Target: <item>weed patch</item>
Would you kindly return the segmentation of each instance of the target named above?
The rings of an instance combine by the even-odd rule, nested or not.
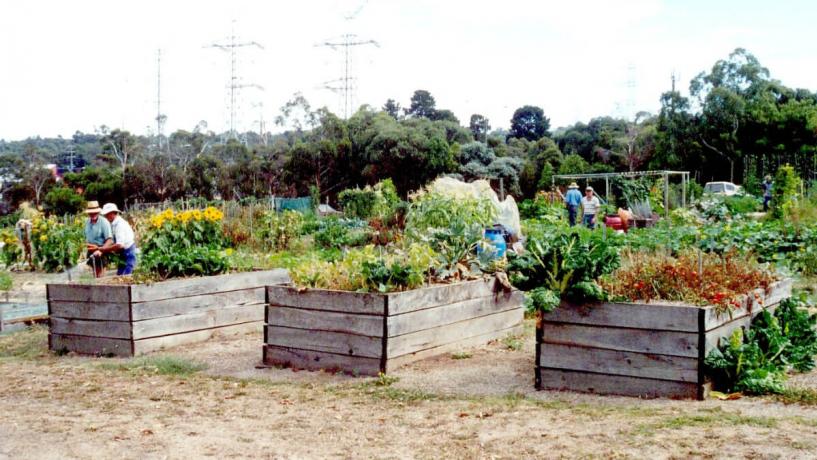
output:
[[[101,363],[100,367],[107,370],[112,370],[129,371],[136,374],[149,373],[161,375],[183,376],[188,376],[203,370],[207,367],[205,364],[194,362],[183,358],[172,356],[153,356],[149,357],[137,358],[123,362],[115,363]]]
[[[0,358],[34,359],[45,356],[47,352],[48,328],[38,324],[20,331],[11,333],[7,335],[0,336]]]

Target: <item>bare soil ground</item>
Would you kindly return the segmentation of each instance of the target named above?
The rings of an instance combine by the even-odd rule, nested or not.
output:
[[[0,458],[22,458],[522,458],[817,458],[817,406],[781,403],[769,398],[744,398],[733,401],[692,401],[646,400],[533,390],[533,328],[529,324],[523,337],[496,342],[479,349],[432,358],[405,367],[386,378],[362,378],[285,369],[259,369],[261,336],[256,334],[220,339],[132,360],[53,355],[46,351],[46,333],[42,327],[0,338]],[[206,370],[190,373],[161,366],[164,358],[180,364],[206,363]],[[793,379],[798,385],[817,388],[817,378],[809,374]]]

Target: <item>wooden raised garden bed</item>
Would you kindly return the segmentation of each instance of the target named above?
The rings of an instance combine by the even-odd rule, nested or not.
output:
[[[668,304],[605,303],[584,305],[574,305],[564,302],[558,309],[544,315],[541,324],[537,324],[535,382],[536,389],[551,389],[654,398],[658,397],[704,399],[708,390],[703,365],[706,355],[717,346],[720,338],[729,336],[736,328],[749,326],[752,318],[765,308],[773,309],[784,299],[791,295],[791,280],[783,280],[772,285],[766,295],[762,289],[757,291],[760,301],[749,295],[742,307],[729,314],[717,314],[713,306],[702,307]]]
[[[287,270],[270,270],[181,279],[141,285],[47,284],[47,293],[50,322],[49,349],[57,351],[70,351],[84,354],[132,356],[174,346],[207,340],[215,334],[241,333],[260,329],[264,318],[265,286],[289,282]]]
[[[267,287],[267,307],[263,360],[266,365],[283,365],[298,368],[335,370],[358,375],[376,375],[380,372],[388,372],[402,365],[427,357],[468,347],[477,346],[508,335],[521,333],[523,313],[521,292],[503,291],[495,278],[448,285],[438,285],[404,292],[386,293],[361,293],[312,289],[303,290],[284,286]]]

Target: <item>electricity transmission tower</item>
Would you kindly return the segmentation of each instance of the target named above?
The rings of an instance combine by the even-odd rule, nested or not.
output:
[[[355,77],[353,76],[351,67],[352,61],[351,51],[353,47],[368,45],[380,46],[375,40],[358,40],[356,35],[352,34],[346,34],[333,41],[328,40],[315,46],[328,47],[334,50],[340,49],[343,53],[343,75],[339,78],[324,83],[324,88],[341,93],[343,101],[343,107],[344,119],[348,119],[349,115],[349,111],[354,97],[355,85]],[[337,84],[340,86],[332,86],[332,84]]]
[[[263,91],[263,87],[259,85],[250,83],[242,83],[238,75],[237,66],[237,56],[239,49],[247,47],[256,47],[263,50],[263,46],[255,41],[241,42],[238,41],[235,33],[235,21],[233,21],[233,25],[230,37],[228,43],[214,43],[204,48],[216,48],[230,53],[230,79],[227,88],[229,92],[229,99],[230,125],[228,137],[234,139],[238,139],[237,124],[237,101],[238,91],[243,88],[253,87]]]
[[[161,112],[161,49],[157,49],[157,85],[156,114],[155,120],[157,124],[157,129],[156,133],[158,146],[158,150],[161,152],[164,133],[164,129],[167,118],[167,116]]]

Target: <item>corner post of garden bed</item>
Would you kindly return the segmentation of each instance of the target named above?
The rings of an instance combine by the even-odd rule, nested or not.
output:
[[[698,312],[698,354],[697,397],[698,400],[704,400],[707,394],[707,390],[705,386],[705,367],[704,363],[706,351],[706,318],[707,308],[699,308],[697,314]]]
[[[380,367],[380,372],[385,374],[387,372],[388,358],[388,341],[389,333],[388,335],[389,302],[390,296],[386,293],[383,297],[382,333],[381,342]]]
[[[543,328],[537,323],[535,331],[535,387],[538,391],[542,389],[542,384],[540,363],[541,359],[541,344],[543,340],[544,332]],[[541,313],[537,313],[538,316]]]

